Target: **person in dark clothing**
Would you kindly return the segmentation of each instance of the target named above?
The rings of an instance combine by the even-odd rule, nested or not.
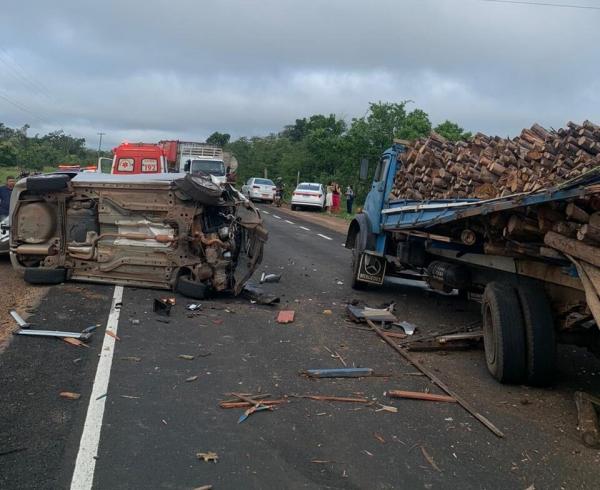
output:
[[[348,184],[345,194],[346,198],[347,212],[348,214],[352,214],[352,210],[354,198],[355,198],[355,194],[351,186],[349,185]]]
[[[1,187],[0,188],[0,217],[8,216],[9,213],[10,201],[12,190],[15,184],[15,178],[9,175],[6,180],[6,185]]]

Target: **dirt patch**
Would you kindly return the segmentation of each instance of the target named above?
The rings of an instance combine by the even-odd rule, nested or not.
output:
[[[30,311],[38,305],[40,300],[48,291],[48,287],[31,286],[24,282],[22,278],[15,273],[7,257],[0,257],[0,274],[1,280],[0,303],[0,351],[1,353],[10,341],[11,333],[17,326],[9,313],[11,309],[15,309],[23,318],[27,318]]]

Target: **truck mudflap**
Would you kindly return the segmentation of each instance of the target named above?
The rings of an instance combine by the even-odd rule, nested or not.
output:
[[[365,250],[360,256],[360,261],[357,274],[357,280],[371,284],[382,285],[384,281],[387,265],[387,261],[385,257]]]

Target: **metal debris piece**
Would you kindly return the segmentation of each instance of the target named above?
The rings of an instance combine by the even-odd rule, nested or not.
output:
[[[290,323],[294,321],[295,314],[295,310],[281,310],[278,314],[277,319],[277,323],[284,324]]]
[[[377,309],[365,307],[359,307],[348,303],[346,310],[352,321],[359,323],[369,319],[376,322],[390,322],[394,323],[398,322],[397,317],[391,313],[389,309]]]
[[[187,310],[191,311],[195,311],[203,309],[201,304],[188,304],[186,307]]]
[[[333,369],[310,369],[306,370],[301,373],[309,377],[316,378],[352,378],[373,376],[373,368],[335,368]]]
[[[198,376],[196,375],[194,376],[189,377],[184,381],[188,382],[192,382],[197,380],[198,378]]]
[[[31,328],[35,326],[34,325],[25,321],[15,310],[11,310],[10,314],[19,326],[20,328],[12,333],[16,335],[49,337],[66,338],[70,338],[85,341],[89,340],[91,336],[90,326],[81,332],[56,331],[52,330],[35,330]]]
[[[401,322],[391,324],[394,326],[397,326],[402,328],[405,334],[410,336],[414,334],[417,328],[417,326],[409,322],[405,321],[401,321]]]
[[[254,301],[259,304],[266,305],[272,305],[276,304],[280,302],[280,297],[266,293],[262,289],[251,283],[247,283],[244,287],[242,291],[242,296],[250,301]]]
[[[275,283],[279,282],[281,278],[281,274],[266,274],[263,272],[260,279],[260,283]]]
[[[196,454],[197,458],[206,462],[211,462],[217,463],[219,457],[217,453],[210,451],[206,452],[201,452]]]
[[[469,340],[474,341],[480,341],[483,337],[483,330],[478,330],[476,331],[467,332],[461,333],[457,333],[448,335],[444,335],[436,338],[436,341],[441,344],[445,344],[450,342],[459,341]]]
[[[182,354],[178,355],[178,358],[185,360],[191,360],[195,359],[195,356],[193,355]]]
[[[158,314],[164,316],[169,316],[173,305],[172,303],[168,302],[166,298],[155,298],[153,305],[153,311]]]

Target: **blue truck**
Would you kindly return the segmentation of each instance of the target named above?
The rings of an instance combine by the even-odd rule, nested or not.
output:
[[[600,205],[600,168],[553,188],[485,200],[457,199],[418,201],[392,198],[391,194],[397,170],[406,151],[405,144],[398,142],[383,153],[375,171],[373,181],[362,212],[356,215],[349,228],[345,246],[352,250],[352,285],[356,290],[381,285],[387,277],[416,278],[426,282],[430,288],[458,293],[481,302],[485,356],[488,370],[500,382],[546,385],[552,382],[555,371],[556,343],[561,342],[585,346],[596,354],[600,353],[600,247],[599,243],[581,236],[582,222],[577,223],[568,211],[575,207],[598,225]]]

